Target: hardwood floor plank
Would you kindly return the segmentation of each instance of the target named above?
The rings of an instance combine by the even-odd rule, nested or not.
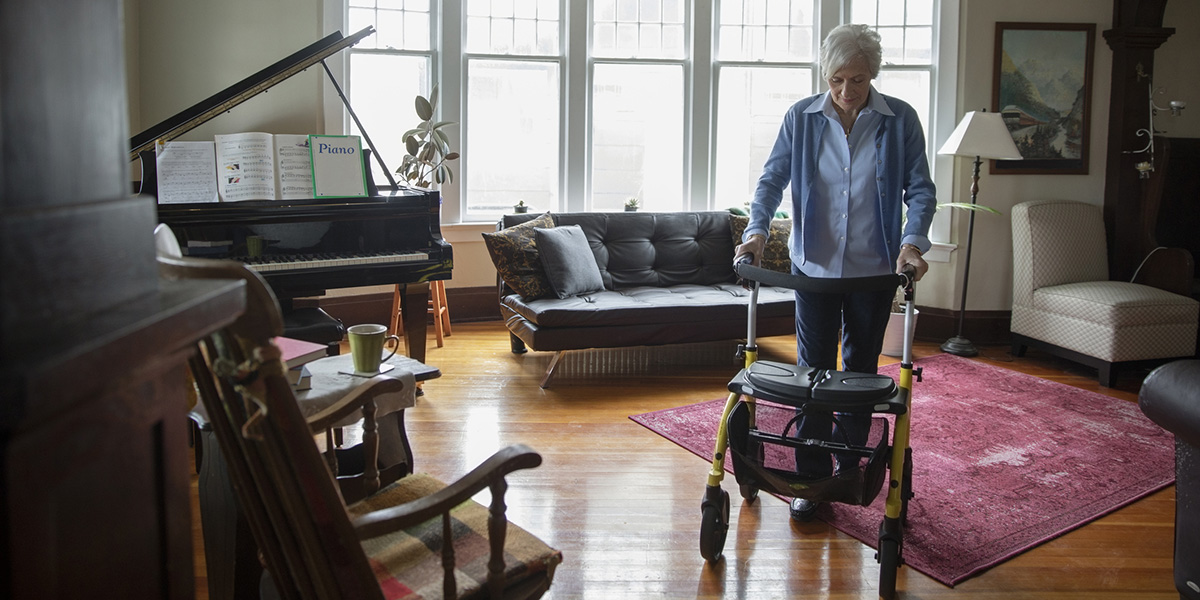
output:
[[[449,480],[459,477],[505,444],[524,443],[543,454],[543,466],[511,476],[507,500],[510,519],[565,553],[547,598],[763,598],[875,599],[879,571],[871,548],[820,521],[804,524],[791,522],[785,502],[765,493],[753,504],[744,504],[731,477],[724,483],[731,496],[731,527],[722,562],[709,566],[698,554],[700,507],[708,467],[707,462],[628,419],[632,415],[726,396],[725,385],[738,368],[733,343],[568,353],[549,389],[538,388],[551,353],[511,354],[507,332],[499,322],[457,323],[443,348],[428,348],[427,362],[440,368],[444,376],[424,384],[425,394],[405,416],[418,470]],[[911,568],[901,568],[897,582],[904,600],[980,599],[1031,600],[1175,600],[1172,571],[1175,498],[1173,485],[949,588]],[[1101,388],[1090,370],[1031,350],[1025,358],[1013,358],[1006,347],[984,347],[976,360],[1134,402],[1142,372],[1123,376],[1117,388]],[[780,337],[761,340],[761,357],[784,361],[795,360],[794,339]],[[940,353],[936,343],[919,343],[915,350],[918,357]],[[197,598],[206,598],[202,563],[197,563]],[[197,558],[202,561],[202,540],[197,539]],[[897,361],[884,356],[881,365]]]

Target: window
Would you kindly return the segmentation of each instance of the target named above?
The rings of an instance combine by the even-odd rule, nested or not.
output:
[[[936,129],[947,135],[957,115],[933,117],[937,106],[953,99],[953,54],[938,49],[957,38],[939,34],[938,22],[957,23],[957,0],[469,0],[460,3],[431,0],[328,0],[330,15],[341,11],[348,32],[370,23],[379,31],[349,51],[348,91],[367,131],[386,160],[396,166],[404,152],[399,136],[416,122],[410,99],[439,82],[442,96],[439,119],[459,122],[461,160],[454,166],[455,184],[443,186],[443,219],[448,222],[491,222],[521,199],[535,210],[618,210],[629,197],[636,197],[647,210],[721,209],[742,204],[751,198],[764,161],[776,137],[782,115],[793,102],[824,89],[817,64],[819,41],[843,16],[876,27],[884,41],[884,66],[875,84],[880,91],[906,99],[922,116],[932,160]]]
[[[465,93],[463,140],[463,179],[464,215],[468,220],[493,220],[520,201],[539,210],[558,209],[562,189],[560,89],[564,55],[561,42],[561,23],[558,0],[530,0],[498,1],[474,0],[467,3],[465,46]]]

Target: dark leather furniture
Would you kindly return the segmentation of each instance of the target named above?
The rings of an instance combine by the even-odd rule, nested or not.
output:
[[[542,383],[545,388],[563,350],[645,346],[739,339],[746,336],[749,293],[738,284],[732,266],[734,243],[728,211],[681,212],[552,213],[555,225],[580,225],[600,268],[605,290],[567,298],[545,298],[527,301],[500,282],[500,313],[511,334],[515,354],[531,349],[558,352]],[[763,287],[758,300],[757,336],[794,335],[794,292],[788,289]],[[538,217],[532,214],[506,215],[498,226],[509,227]]]
[[[1166,364],[1153,370],[1143,383],[1139,396],[1140,409],[1153,421],[1176,436],[1176,503],[1174,580],[1181,599],[1200,600],[1200,511],[1197,507],[1200,503],[1200,360],[1183,360]]]

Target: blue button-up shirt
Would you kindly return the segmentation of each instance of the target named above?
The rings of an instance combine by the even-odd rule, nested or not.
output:
[[[901,243],[911,243],[925,253],[931,246],[927,236],[936,206],[936,190],[929,173],[923,130],[915,110],[902,100],[881,94],[872,88],[868,102],[876,121],[856,144],[873,146],[874,166],[864,161],[864,157],[851,152],[839,122],[834,123],[820,108],[822,102],[830,102],[827,92],[796,102],[785,115],[775,144],[765,164],[751,207],[751,218],[742,240],[754,234],[769,235],[769,223],[782,198],[782,191],[790,184],[794,211],[792,235],[789,240],[790,258],[802,271],[820,276],[852,276],[893,272]],[[840,160],[851,176],[846,196],[863,200],[862,206],[846,204],[843,212],[830,208],[828,178],[819,170],[828,167],[826,153],[827,137],[841,138],[846,154]],[[842,214],[848,214],[846,234],[851,257],[831,246],[829,239],[832,223]],[[879,272],[861,273],[857,265],[844,269],[846,259],[857,263],[856,255],[875,252],[883,259]],[[835,254],[840,254],[843,264],[836,273],[831,266]],[[874,192],[868,191],[866,180],[874,176]],[[904,211],[908,213],[903,229],[901,224]],[[865,123],[855,124],[852,134]]]
[[[823,135],[818,163],[818,175],[813,194],[825,201],[813,203],[816,218],[809,221],[806,230],[811,239],[810,251],[799,270],[810,277],[858,277],[885,274],[892,271],[887,260],[887,251],[878,232],[882,231],[877,211],[873,210],[878,193],[875,172],[877,156],[874,140],[882,115],[894,115],[878,93],[869,93],[866,105],[862,108],[848,134],[834,135],[846,132],[829,94],[823,95],[822,100],[811,105],[805,112],[822,114],[829,119],[828,132]]]

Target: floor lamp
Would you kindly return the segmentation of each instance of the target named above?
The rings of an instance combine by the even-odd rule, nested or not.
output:
[[[971,111],[965,115],[949,138],[937,154],[970,157],[974,157],[974,167],[972,179],[970,205],[975,207],[978,191],[978,183],[982,159],[995,159],[1010,160],[1022,158],[1000,114],[981,111]],[[976,356],[979,350],[963,335],[970,267],[975,210],[969,210],[969,216],[961,300],[958,317],[957,334],[941,345],[941,351],[961,356]]]

